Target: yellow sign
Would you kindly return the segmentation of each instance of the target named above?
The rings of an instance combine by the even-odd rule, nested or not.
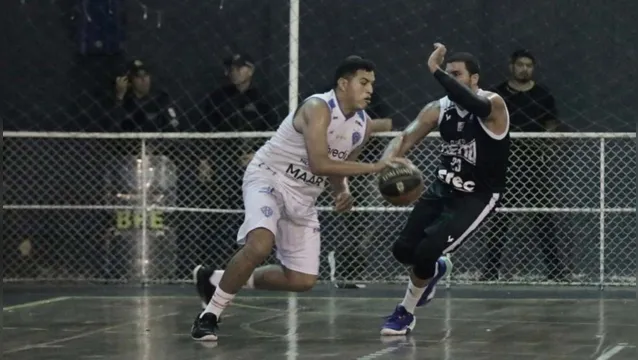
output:
[[[142,213],[128,210],[120,210],[116,212],[116,227],[118,230],[137,229],[142,228],[143,218]],[[164,230],[164,214],[160,211],[149,211],[147,219],[147,228],[153,230]]]

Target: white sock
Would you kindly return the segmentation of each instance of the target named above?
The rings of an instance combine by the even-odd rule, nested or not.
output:
[[[208,304],[204,310],[200,315],[200,319],[205,313],[213,313],[218,319],[222,312],[228,305],[232,301],[235,296],[234,294],[229,294],[225,292],[218,287],[217,287],[215,292],[211,300]]]
[[[410,280],[407,288],[405,296],[401,304],[409,313],[413,314],[416,308],[418,302],[424,292],[426,287],[420,288],[416,287]]]
[[[216,287],[218,286],[224,273],[224,270],[215,270],[209,279],[210,284],[211,284]]]
[[[247,282],[243,287],[245,289],[253,289],[255,288],[254,283],[254,272],[249,278]]]
[[[211,276],[210,275],[209,281],[213,286],[218,287],[222,277],[224,273],[224,270],[215,270]],[[251,274],[251,275],[247,282],[244,286],[243,288],[246,289],[254,289],[254,274]]]

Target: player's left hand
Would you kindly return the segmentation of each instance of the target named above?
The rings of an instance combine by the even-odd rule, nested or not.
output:
[[[428,60],[428,66],[431,72],[435,72],[440,66],[443,63],[445,55],[447,51],[446,46],[440,43],[434,43],[434,50],[431,54]]]
[[[335,208],[336,212],[340,213],[343,212],[348,211],[352,208],[354,200],[353,195],[348,192],[342,192],[338,194],[337,194],[335,198]]]

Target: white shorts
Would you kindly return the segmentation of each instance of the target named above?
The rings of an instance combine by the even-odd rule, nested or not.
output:
[[[291,270],[307,274],[318,275],[319,271],[320,251],[320,228],[317,213],[312,199],[304,199],[287,188],[282,179],[266,168],[260,168],[258,163],[255,161],[250,163],[244,176],[242,185],[245,214],[245,219],[238,232],[237,239],[238,243],[243,245],[249,232],[257,228],[264,228],[269,230],[275,235],[276,249],[276,255],[282,265]]]

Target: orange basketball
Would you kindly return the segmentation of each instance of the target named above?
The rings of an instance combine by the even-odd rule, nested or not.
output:
[[[378,180],[378,184],[379,190],[385,200],[396,206],[406,206],[411,204],[419,198],[424,189],[424,184],[421,172],[413,165],[396,164],[394,167],[388,167],[379,173]]]

